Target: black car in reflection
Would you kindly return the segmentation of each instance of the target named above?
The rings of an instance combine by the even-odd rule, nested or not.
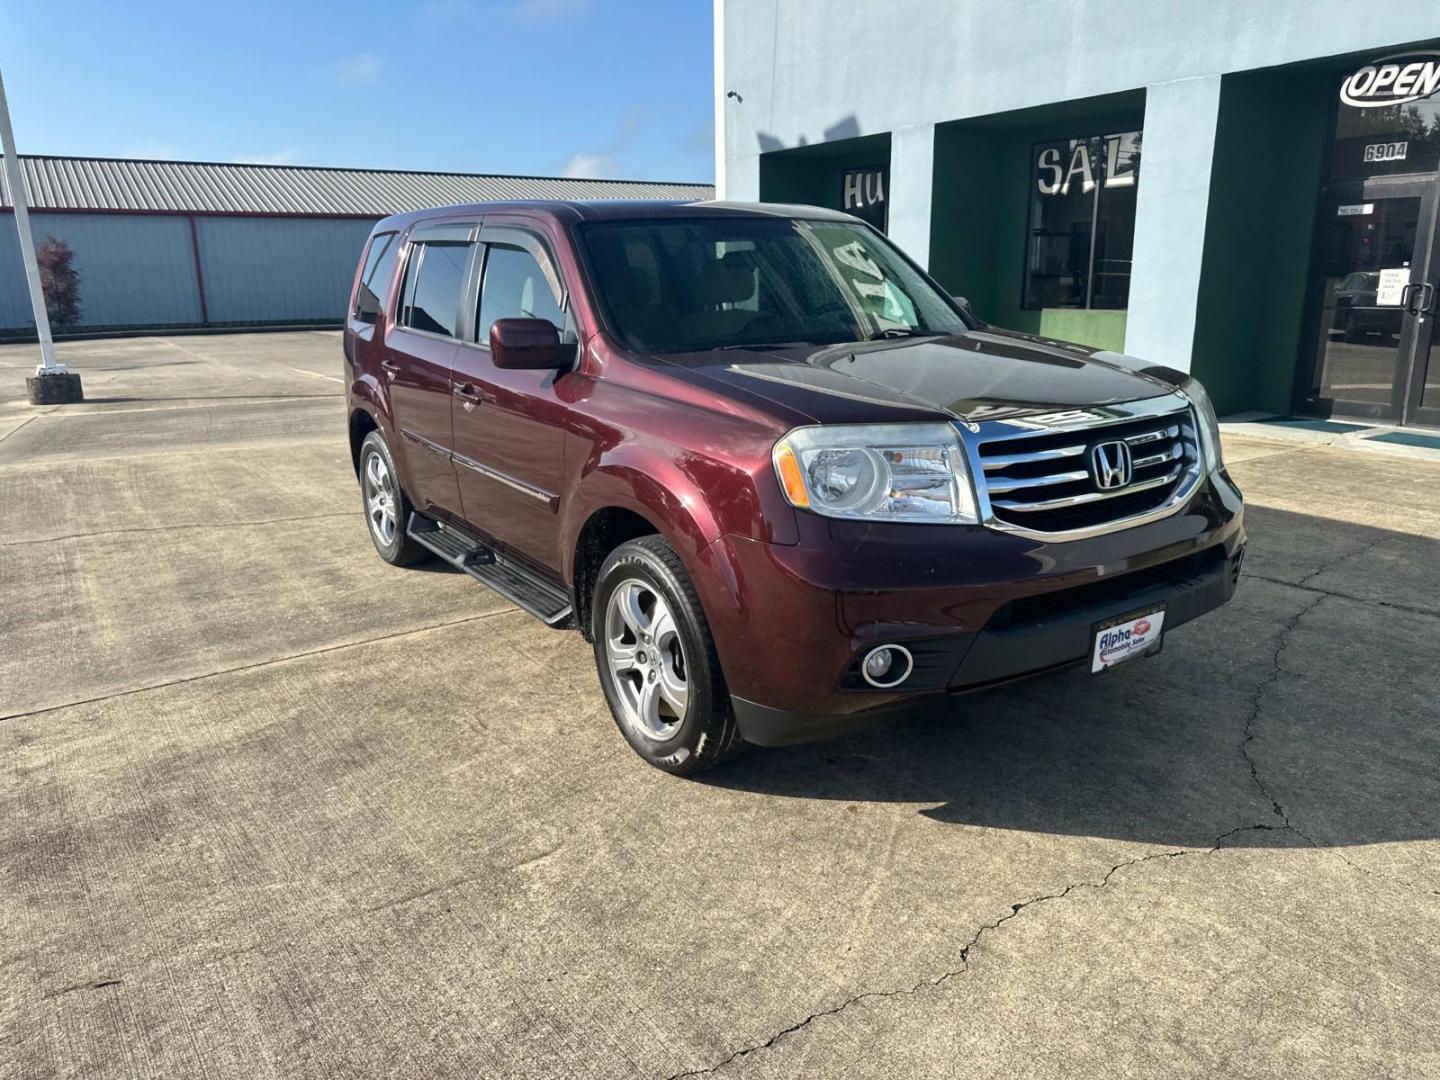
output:
[[[1334,288],[1334,316],[1330,334],[1342,336],[1346,342],[1358,342],[1373,334],[1392,336],[1399,333],[1403,308],[1396,306],[1381,306],[1377,304],[1380,276],[1380,271],[1362,271],[1349,274]]]

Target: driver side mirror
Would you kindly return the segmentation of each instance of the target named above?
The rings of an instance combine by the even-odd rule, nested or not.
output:
[[[491,327],[489,337],[492,360],[498,368],[517,370],[551,369],[563,366],[566,361],[566,349],[561,345],[558,329],[548,320],[536,318],[502,318],[495,321]]]
[[[967,320],[977,327],[984,327],[986,324],[975,313],[970,303],[966,297],[957,295],[953,295],[951,298],[958,307]]]

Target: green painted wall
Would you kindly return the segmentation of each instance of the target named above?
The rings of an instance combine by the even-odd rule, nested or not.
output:
[[[1199,290],[1192,370],[1206,384],[1221,414],[1246,410],[1289,412],[1302,332],[1312,237],[1329,132],[1333,77],[1325,70],[1291,68],[1226,76],[1223,82]]]
[[[1107,98],[1107,107],[1087,110],[1073,103],[987,119],[981,124],[959,123],[937,126],[931,242],[930,271],[950,292],[968,297],[978,315],[997,325],[1116,351],[1123,350],[1126,320],[1125,311],[1057,309],[1027,310],[1022,307],[1033,144],[1055,139],[1135,129],[1144,126],[1139,95],[1124,95],[1128,107],[1118,108]]]
[[[1126,312],[1122,310],[1085,310],[1045,309],[1040,311],[1020,311],[1010,326],[1046,337],[1069,341],[1119,352],[1124,350],[1126,330]]]
[[[890,135],[882,134],[766,153],[760,159],[760,200],[768,202],[797,203],[842,210],[844,173],[847,169],[888,164],[890,157]]]

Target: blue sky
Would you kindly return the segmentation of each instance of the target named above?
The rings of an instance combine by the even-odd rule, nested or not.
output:
[[[713,180],[711,0],[463,0],[209,3],[43,3],[9,0],[0,41],[0,57],[21,153],[167,158],[700,181]]]

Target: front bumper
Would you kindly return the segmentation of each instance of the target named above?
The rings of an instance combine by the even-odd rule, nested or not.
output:
[[[946,526],[868,525],[803,516],[800,543],[791,547],[730,538],[722,542],[737,601],[733,608],[705,599],[742,735],[759,745],[778,745],[831,737],[959,693],[1087,660],[1094,623],[1160,602],[1167,605],[1166,632],[1227,602],[1233,594],[1245,543],[1241,494],[1222,470],[1204,482],[1183,510],[1161,521],[1090,539],[1049,544],[983,529]],[[882,643],[904,643],[915,656],[915,673],[897,691],[876,691],[856,678],[856,663],[865,650]]]

